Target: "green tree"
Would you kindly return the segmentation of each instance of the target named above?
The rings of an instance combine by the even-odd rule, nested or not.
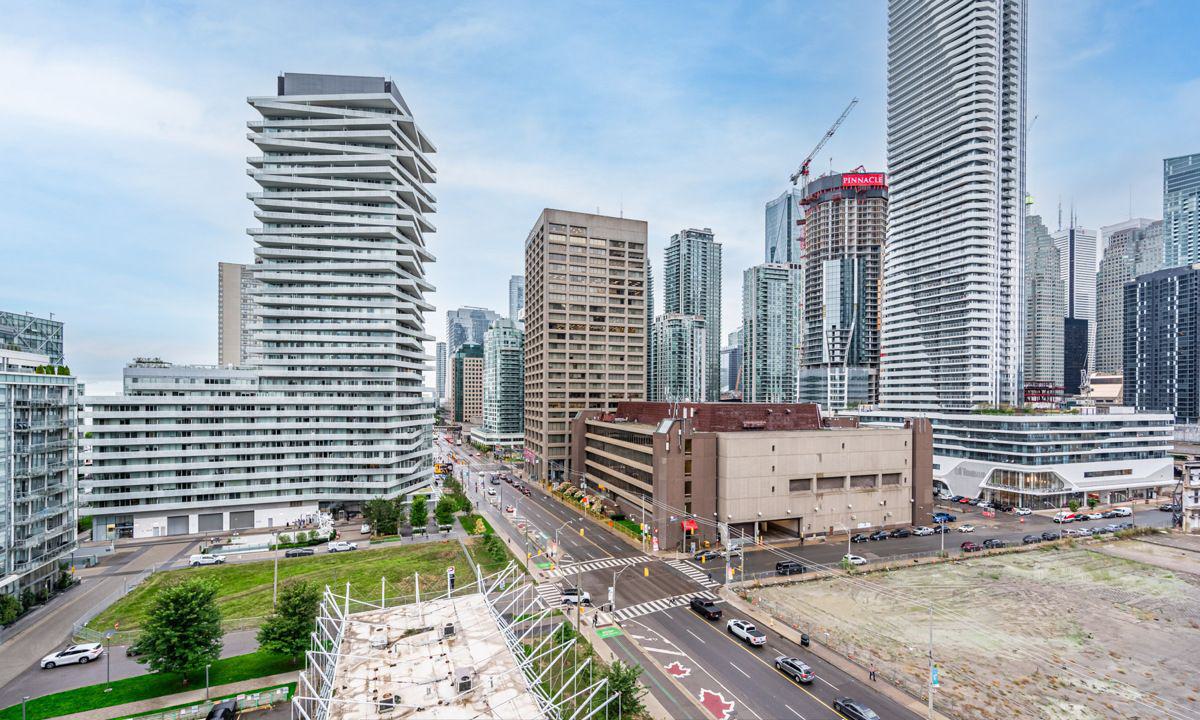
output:
[[[435,516],[436,520],[439,525],[448,525],[454,522],[454,514],[457,508],[457,502],[448,495],[443,495],[436,504],[435,509]]]
[[[259,647],[267,651],[290,656],[294,663],[308,648],[322,594],[316,585],[305,581],[293,581],[285,584],[280,590],[277,609],[266,620],[257,633]]]
[[[410,521],[413,527],[422,529],[427,526],[428,518],[427,500],[425,495],[416,495],[413,499],[410,510]]]
[[[1079,502],[1075,499],[1071,499],[1068,503],[1068,508],[1073,512],[1077,511],[1080,506]]]
[[[0,625],[8,625],[15,621],[22,611],[21,603],[16,596],[9,594],[0,594]]]
[[[619,710],[619,718],[636,716],[644,711],[645,707],[642,699],[645,694],[645,688],[640,685],[637,680],[642,671],[642,667],[626,665],[617,659],[604,674],[607,680],[607,691],[617,693],[619,697],[616,702]]]
[[[397,515],[395,504],[380,497],[368,501],[364,508],[364,516],[371,525],[373,535],[395,535],[397,531]]]
[[[1087,498],[1087,504],[1089,508],[1095,508],[1099,503],[1099,499],[1092,497]]]
[[[211,581],[195,578],[162,588],[154,598],[138,642],[138,647],[142,654],[136,661],[146,664],[152,671],[182,674],[186,685],[188,673],[195,672],[218,659],[222,646],[221,614],[216,602],[217,586]]]

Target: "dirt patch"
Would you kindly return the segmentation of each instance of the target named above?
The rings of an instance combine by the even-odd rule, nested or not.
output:
[[[1049,548],[861,575],[848,579],[829,579],[761,589],[750,596],[767,610],[863,665],[876,664],[881,678],[893,681],[922,698],[928,673],[929,609],[933,602],[934,659],[939,665],[941,686],[935,693],[935,705],[951,716],[968,718],[1074,720],[1165,717],[1200,718],[1200,678],[1184,668],[1193,667],[1200,636],[1200,556],[1191,560],[1189,573],[1174,549],[1133,541],[1119,541],[1092,549],[1084,546]]]

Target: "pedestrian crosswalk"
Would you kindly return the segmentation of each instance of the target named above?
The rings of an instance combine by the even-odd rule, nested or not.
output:
[[[561,590],[556,583],[541,583],[536,586],[536,591],[539,598],[547,609],[557,608],[561,603]]]
[[[689,604],[692,598],[698,597],[719,602],[719,597],[708,591],[701,592],[658,599],[618,609],[610,614],[615,622],[619,622],[678,607],[683,607]]]
[[[710,588],[720,586],[719,582],[710,578],[709,572],[702,569],[690,562],[682,560],[666,560],[666,564],[670,566],[704,587]]]
[[[577,573],[585,573],[590,571],[651,562],[653,558],[643,555],[638,556],[606,558],[598,560],[580,562],[561,565],[546,573],[547,577],[554,578],[569,577]]]

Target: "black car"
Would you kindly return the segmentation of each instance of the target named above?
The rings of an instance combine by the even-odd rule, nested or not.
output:
[[[844,697],[840,697],[833,701],[832,708],[843,717],[849,720],[880,720],[879,716],[872,710],[866,706],[850,698]]]
[[[934,533],[937,534],[945,534],[950,532],[950,529],[944,524],[938,524],[933,527]]]
[[[237,699],[230,699],[219,702],[212,707],[206,716],[206,720],[233,720],[238,716]]]
[[[1115,518],[1121,515],[1114,510],[1110,510],[1102,513],[1103,519],[1110,519]]]
[[[795,561],[790,560],[786,561],[777,562],[775,568],[777,575],[784,575],[799,574],[806,571],[806,567],[802,564]]]
[[[911,532],[908,528],[900,527],[902,528],[897,528],[890,532],[890,536],[893,538],[905,538],[911,536]]]
[[[1041,534],[1042,540],[1048,541],[1052,541],[1060,539],[1061,535],[1057,532],[1050,531],[1046,531]]]
[[[1041,542],[1042,540],[1041,536],[1032,534],[1024,536],[1022,542],[1027,545]]]
[[[864,534],[860,533],[855,535],[851,538],[851,542],[855,543],[859,543],[868,542],[871,538]]]
[[[718,551],[712,550],[702,550],[697,552],[693,556],[693,560],[697,562],[705,562],[719,559],[721,555]]]
[[[990,549],[1007,547],[1007,543],[1003,540],[998,538],[990,538],[983,541],[982,546]]]
[[[313,548],[293,548],[285,551],[284,556],[286,558],[311,556],[315,554]]]
[[[1134,529],[1135,525],[1133,522],[1126,521],[1128,522],[1123,522],[1119,524],[1119,528],[1122,530]]]
[[[722,612],[713,601],[705,598],[695,597],[690,600],[690,606],[692,610],[709,620],[718,620],[722,617]]]
[[[1099,535],[1113,532],[1107,527],[1105,526],[1098,526],[1090,529],[1093,535]]]
[[[869,538],[872,542],[873,541],[887,540],[890,536],[889,532],[884,530],[878,530],[870,535]]]
[[[1182,508],[1177,504],[1172,503],[1168,503],[1160,506],[1158,509],[1163,512],[1175,512],[1180,510]]]

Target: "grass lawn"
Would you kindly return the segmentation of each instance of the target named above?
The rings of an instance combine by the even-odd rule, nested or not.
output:
[[[485,530],[483,534],[494,533],[494,530],[488,521],[480,515],[476,514],[466,514],[459,516],[459,522],[468,534],[475,535],[476,525],[477,521],[482,519]]]
[[[278,560],[280,585],[289,580],[303,579],[344,592],[346,581],[351,582],[351,597],[378,597],[381,575],[387,579],[389,597],[412,593],[414,571],[422,574],[421,590],[444,588],[446,566],[451,565],[468,566],[458,542],[448,541],[408,545],[392,544],[386,547]],[[122,631],[139,628],[154,597],[161,587],[184,578],[197,576],[213,580],[219,585],[217,600],[225,622],[264,617],[272,610],[273,560],[192,568],[156,573],[89,623],[92,629],[108,629],[118,622]]]
[[[111,692],[104,692],[106,685],[102,683],[31,699],[27,704],[27,720],[41,720],[93,709],[109,707],[135,701],[183,692],[203,686],[204,674],[202,669],[185,685],[179,675],[151,674],[114,681]],[[259,652],[217,660],[210,669],[210,687],[301,669],[304,661],[293,664],[291,658]],[[0,720],[21,720],[22,706],[18,704],[0,711]]]

